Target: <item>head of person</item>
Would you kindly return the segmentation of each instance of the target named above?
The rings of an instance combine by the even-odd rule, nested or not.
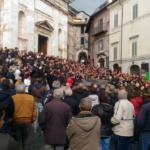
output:
[[[37,83],[39,84],[43,84],[43,79],[41,78],[37,78]]]
[[[19,83],[22,82],[22,77],[20,75],[17,79],[17,83],[18,81]]]
[[[150,89],[149,87],[146,93],[144,93],[144,97],[147,99],[150,99]]]
[[[0,66],[0,72],[2,72],[3,68],[4,67]]]
[[[97,92],[97,88],[96,88],[92,86],[90,89],[90,93],[92,94],[96,94]]]
[[[2,89],[5,90],[9,90],[10,88],[10,80],[8,79],[4,79],[2,82]]]
[[[15,86],[16,90],[16,93],[20,94],[24,94],[25,93],[25,89],[26,87],[24,83],[22,82],[20,83]]]
[[[4,111],[4,107],[1,103],[0,106],[0,128],[3,126],[4,122],[4,118],[5,112]]]
[[[53,93],[54,99],[61,99],[63,96],[63,90],[61,89],[55,89]]]
[[[65,91],[65,95],[68,96],[72,96],[73,93],[71,89],[66,89]]]
[[[99,102],[102,103],[108,103],[108,97],[104,94],[100,94],[99,97]]]
[[[9,79],[10,83],[10,85],[11,87],[14,83],[12,79]]]
[[[120,90],[118,93],[118,98],[119,100],[123,99],[127,99],[128,94],[127,91],[123,90]]]
[[[60,81],[58,80],[53,81],[53,85],[52,83],[53,88],[57,88],[56,89],[60,88],[61,84],[60,86]]]
[[[78,88],[83,88],[84,86],[82,82],[79,82],[78,84]]]
[[[88,98],[87,97],[82,99],[81,100],[79,105],[80,111],[91,111],[92,107],[92,101]]]

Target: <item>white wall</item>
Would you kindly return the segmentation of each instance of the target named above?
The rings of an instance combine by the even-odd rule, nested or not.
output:
[[[141,62],[145,61],[149,62],[149,58],[148,57],[150,54],[150,41],[149,43],[150,35],[150,31],[149,27],[150,21],[150,10],[148,6],[149,2],[149,0],[125,0],[123,3],[123,13],[123,33],[122,48],[123,46],[122,53],[122,61],[123,59],[122,65],[122,69],[125,73],[126,72],[130,69],[128,69],[131,65],[130,63],[134,61],[137,65],[141,66]],[[121,43],[121,6],[118,4],[114,4],[109,8],[110,10],[110,36],[109,40],[110,52],[110,66],[112,67],[114,63],[118,63],[120,58],[117,59],[119,60],[114,61],[113,58],[113,49],[114,45],[112,45],[112,43],[117,42]],[[136,57],[132,57],[131,54],[131,42],[135,40],[138,44],[138,48],[137,55]],[[137,3],[138,1],[138,18],[132,20],[132,8],[133,4]],[[113,27],[114,22],[113,18],[115,13],[119,13],[119,26],[116,28]]]

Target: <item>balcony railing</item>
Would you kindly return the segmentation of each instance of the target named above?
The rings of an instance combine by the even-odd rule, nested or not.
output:
[[[93,28],[92,34],[93,36],[104,32],[107,32],[107,24],[101,24],[97,26],[98,27]]]

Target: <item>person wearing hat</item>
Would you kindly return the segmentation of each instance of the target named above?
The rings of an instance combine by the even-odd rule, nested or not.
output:
[[[147,93],[144,94],[146,99],[147,99],[147,103],[146,103],[143,105],[142,106],[140,110],[139,115],[137,119],[137,125],[141,132],[140,131],[139,142],[139,149],[142,150],[148,150],[150,147],[150,87],[147,92]]]

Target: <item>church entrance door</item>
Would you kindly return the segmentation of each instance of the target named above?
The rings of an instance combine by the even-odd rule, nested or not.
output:
[[[43,53],[45,56],[47,53],[47,44],[48,38],[44,36],[40,35],[38,35],[38,53]]]

